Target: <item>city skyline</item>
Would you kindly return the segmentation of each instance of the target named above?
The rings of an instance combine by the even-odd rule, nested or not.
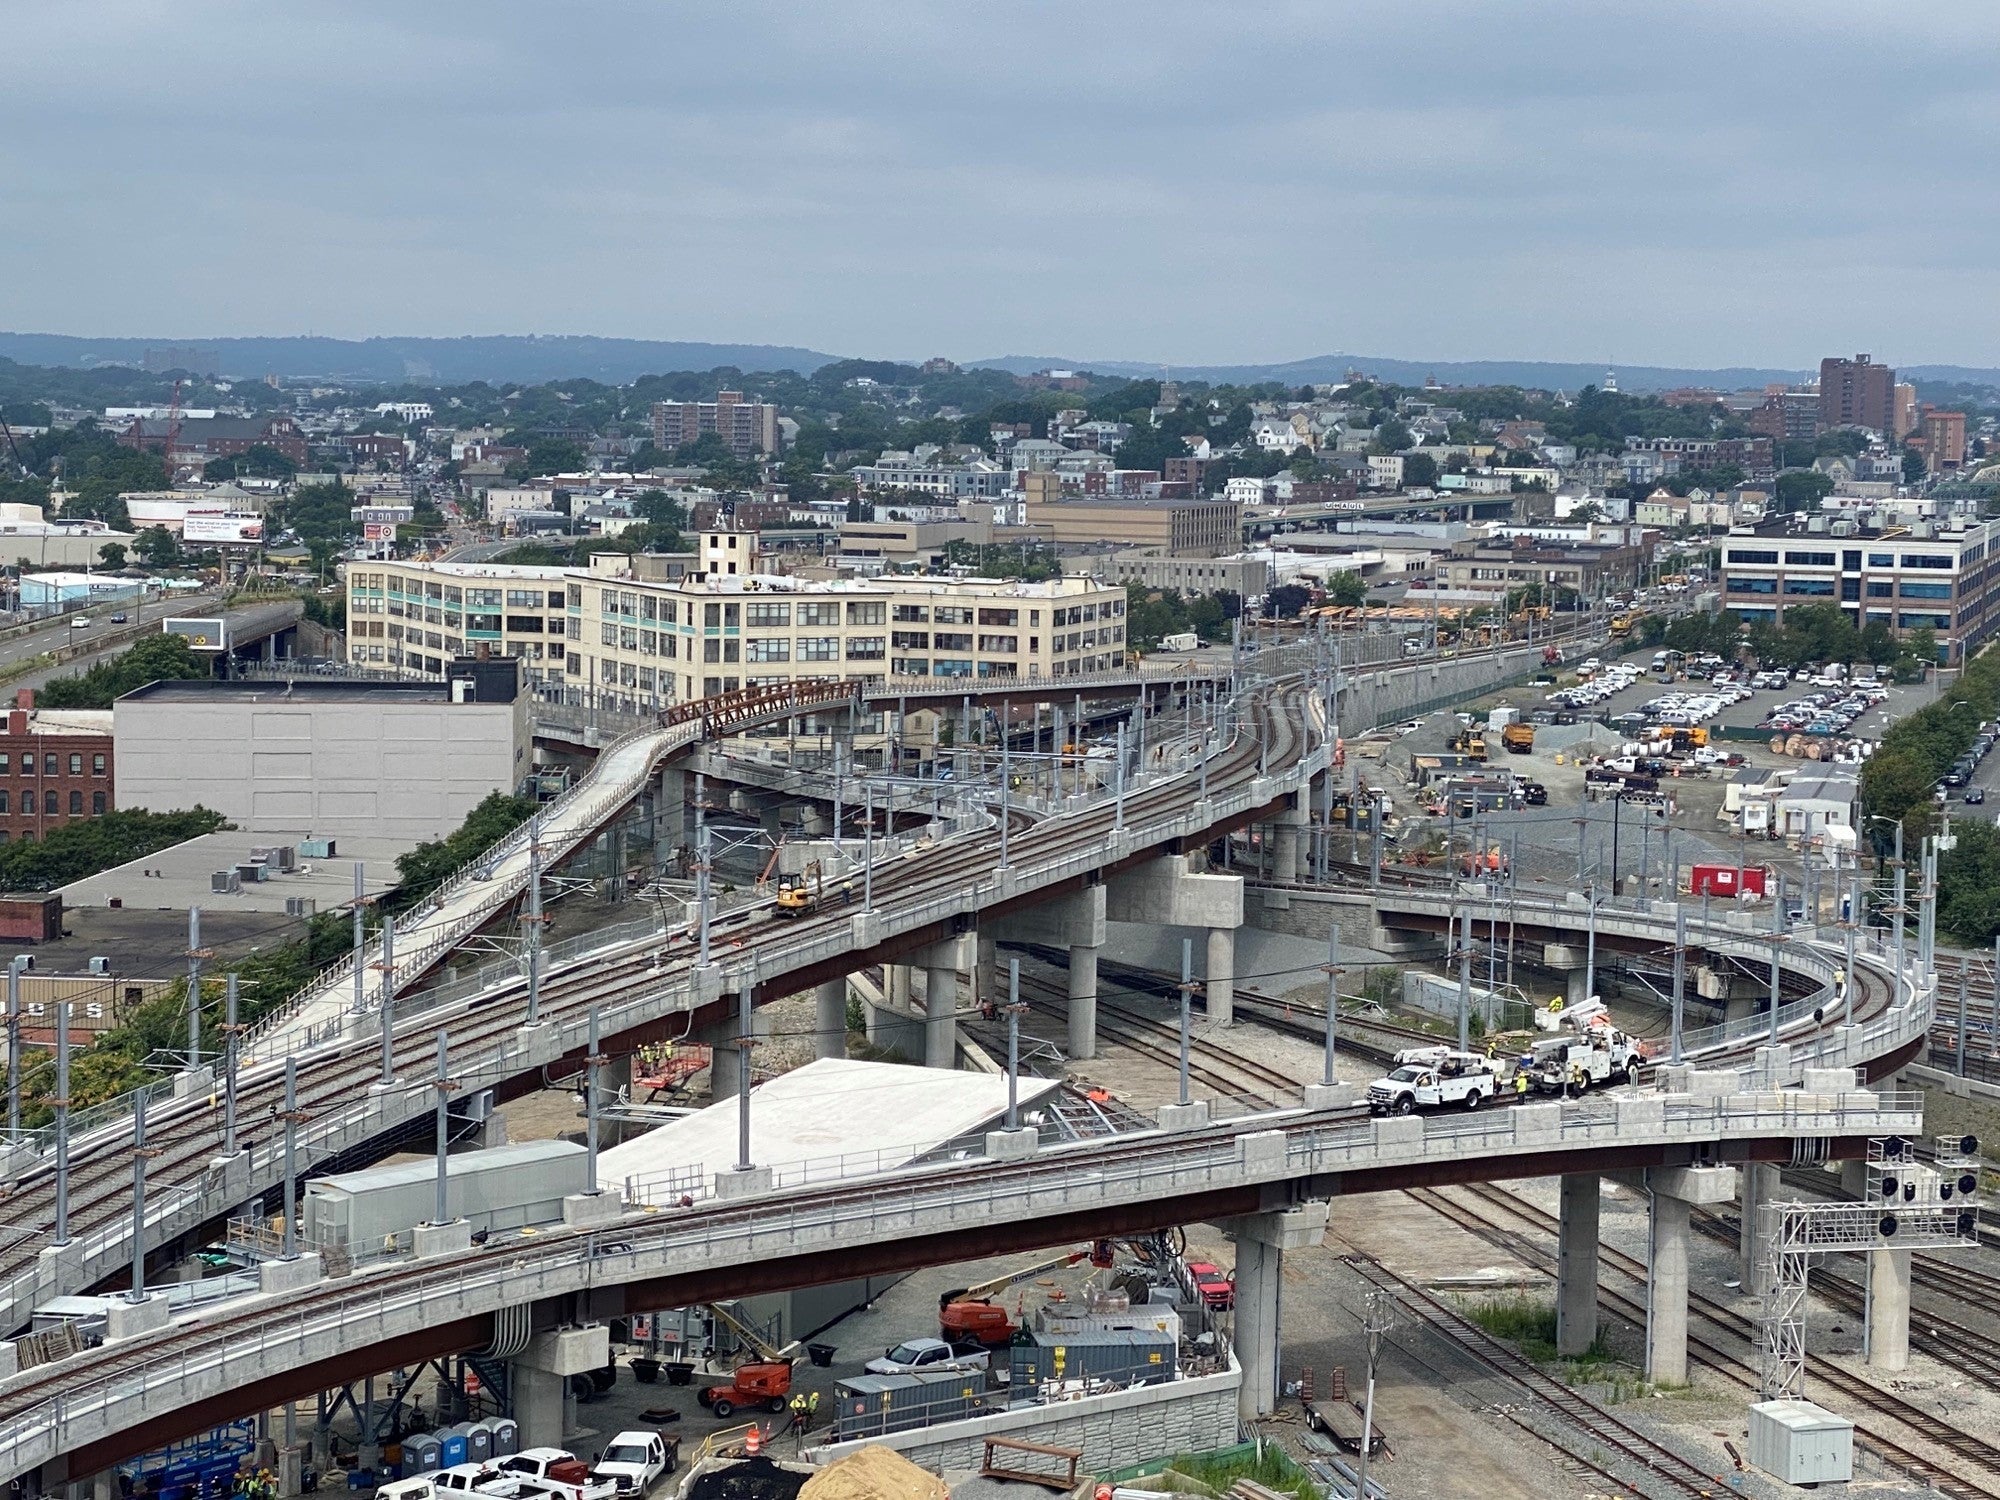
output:
[[[693,19],[640,6],[595,7],[586,23],[523,7],[352,7],[303,28],[294,18],[199,2],[170,12],[122,4],[17,17],[11,43],[23,65],[0,110],[0,208],[16,231],[0,249],[0,327],[159,338],[320,332],[344,337],[540,332],[795,345],[880,358],[1033,356],[1188,365],[1274,363],[1342,350],[1616,364],[1810,366],[1828,350],[1874,349],[1891,363],[1989,365],[1996,326],[1978,277],[1996,249],[1978,140],[1995,104],[1979,63],[2000,17],[1950,5],[1929,30],[1873,28],[1860,7],[1674,5],[1637,14],[1568,5],[1433,8],[1253,6],[1216,29],[1201,7],[1002,5],[970,13],[858,4],[803,14],[763,5]],[[1842,128],[1841,100],[1868,99],[1865,127]]]

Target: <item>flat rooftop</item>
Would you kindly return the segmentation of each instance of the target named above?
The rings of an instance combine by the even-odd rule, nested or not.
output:
[[[249,860],[251,847],[297,845],[312,834],[304,831],[276,833],[229,830],[201,836],[59,888],[66,906],[108,908],[114,898],[127,910],[154,909],[285,913],[287,897],[310,897],[321,912],[351,906],[354,886],[353,865],[358,861],[364,865],[365,889],[374,896],[398,883],[394,859],[414,847],[416,841],[375,836],[337,837],[335,857],[329,860],[301,860],[297,871],[243,884],[240,894],[212,893],[211,875]]]
[[[798,1180],[798,1164],[807,1163],[807,1181],[897,1169],[917,1161],[949,1141],[1005,1117],[1008,1080],[1003,1076],[847,1059],[821,1059],[756,1086],[751,1099],[751,1160],[793,1171],[780,1174],[788,1183]],[[689,1172],[708,1176],[732,1168],[738,1160],[738,1103],[732,1097],[602,1152],[600,1170],[606,1183]],[[1019,1101],[1024,1111],[1061,1087],[1060,1080],[1024,1077],[1019,1081]]]
[[[118,702],[315,704],[320,703],[388,704],[451,701],[451,683],[440,679],[402,681],[305,677],[283,679],[179,680],[153,682],[123,695]]]

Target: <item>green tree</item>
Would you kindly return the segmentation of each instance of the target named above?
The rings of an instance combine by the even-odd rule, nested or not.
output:
[[[163,813],[132,809],[114,811],[54,828],[38,841],[19,841],[0,847],[0,888],[21,891],[45,891],[77,881],[183,841],[229,827],[222,815],[198,806],[190,811]]]
[[[1879,617],[1872,617],[1861,629],[1858,640],[1858,650],[1861,659],[1878,666],[1893,662],[1903,651],[1886,621]]]
[[[1403,480],[1405,487],[1431,487],[1435,485],[1438,477],[1437,461],[1431,454],[1415,453],[1404,456]]]
[[[1775,509],[1782,513],[1816,510],[1821,500],[1833,491],[1834,482],[1830,476],[1814,470],[1797,470],[1779,474],[1774,485],[1773,495]]]
[[[1938,644],[1935,630],[1931,626],[1925,625],[1912,630],[1906,641],[1907,656],[1927,666],[1934,665],[1938,662]]]
[[[558,438],[545,438],[530,444],[526,461],[533,475],[547,475],[582,472],[586,462],[586,456],[582,448],[574,441]]]
[[[106,568],[113,570],[123,569],[127,564],[127,549],[122,543],[112,542],[99,547],[99,559]]]
[[[39,692],[41,706],[63,709],[108,709],[118,697],[154,681],[202,679],[211,676],[210,661],[193,650],[183,636],[162,634],[144,637],[126,651],[100,661],[81,673],[53,678]]]
[[[473,861],[535,813],[538,805],[533,799],[493,791],[468,814],[461,827],[443,839],[422,843],[396,859],[400,883],[393,906],[398,909],[416,904],[458,870]]]
[[[299,486],[280,508],[282,525],[310,547],[327,543],[334,551],[356,532],[352,513],[355,503],[355,492],[339,483]]]
[[[1924,456],[1914,449],[1906,448],[1901,455],[1902,476],[1904,484],[1917,484],[1923,480],[1927,472],[1927,466]]]
[[[1329,576],[1326,591],[1328,601],[1333,604],[1346,607],[1358,607],[1366,602],[1368,590],[1366,582],[1359,573],[1351,570],[1343,570]]]
[[[1414,445],[1414,436],[1408,426],[1399,420],[1392,417],[1378,425],[1369,447],[1370,453],[1386,455],[1395,453]]]
[[[660,488],[641,491],[633,503],[633,515],[646,522],[678,531],[686,529],[687,519],[686,508]]]
[[[1305,587],[1297,584],[1280,584],[1270,590],[1265,597],[1265,614],[1274,618],[1295,618],[1310,604],[1311,594]]]
[[[134,542],[145,565],[156,569],[172,568],[182,560],[178,539],[163,526],[153,526],[140,531]]]

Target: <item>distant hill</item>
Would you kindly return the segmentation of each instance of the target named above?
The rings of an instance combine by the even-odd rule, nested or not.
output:
[[[1294,385],[1341,382],[1349,370],[1357,369],[1395,384],[1420,385],[1433,376],[1446,386],[1513,385],[1533,388],[1570,390],[1603,382],[1607,368],[1600,364],[1523,361],[1417,361],[1360,355],[1330,354],[1284,363],[1260,365],[1172,365],[1170,374],[1183,379],[1236,383],[1279,382]],[[1613,367],[1621,390],[1637,392],[1699,386],[1730,390],[1805,379],[1809,371],[1765,368],[1686,369],[1621,365]],[[996,368],[1020,374],[1056,367],[1136,377],[1160,377],[1162,366],[1130,362],[1010,356],[971,362],[974,366]]]
[[[0,356],[31,364],[86,368],[110,365],[141,367],[147,347],[175,345],[214,352],[223,375],[254,378],[270,373],[296,378],[320,376],[363,381],[441,383],[536,383],[581,377],[622,385],[648,374],[727,367],[759,371],[789,369],[807,374],[837,357],[804,348],[622,339],[587,336],[492,336],[453,338],[375,338],[358,341],[313,337],[97,339],[50,334],[0,332]]]

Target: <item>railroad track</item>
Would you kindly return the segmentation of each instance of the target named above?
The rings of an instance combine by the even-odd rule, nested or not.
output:
[[[1823,1359],[1812,1366],[1813,1378],[1855,1403],[1856,1439],[1890,1466],[1933,1485],[1949,1496],[2000,1497],[2000,1449]],[[1555,1275],[1558,1260],[1551,1245],[1557,1226],[1555,1216],[1501,1188],[1472,1184],[1449,1195],[1432,1189],[1408,1189],[1408,1195],[1471,1233]],[[1689,1359],[1756,1394],[1759,1382],[1746,1372],[1744,1359],[1710,1340],[1689,1333]],[[1751,1319],[1691,1290],[1688,1297],[1689,1312],[1754,1349],[1757,1330]],[[1643,1261],[1600,1244],[1599,1262],[1644,1287],[1648,1275]],[[1646,1304],[1599,1286],[1599,1302],[1637,1326],[1646,1325]],[[1892,1421],[1951,1455],[1951,1464],[1913,1451],[1882,1428]],[[1506,1216],[1530,1226],[1534,1239],[1491,1214]],[[1473,1201],[1493,1212],[1480,1213]]]
[[[1621,1456],[1645,1474],[1649,1494],[1667,1493],[1706,1500],[1723,1482],[1593,1402],[1487,1332],[1427,1290],[1389,1270],[1372,1256],[1349,1254],[1341,1258],[1368,1282],[1394,1296],[1403,1306],[1437,1328],[1457,1348],[1488,1367],[1602,1447]],[[1565,1453],[1584,1462],[1622,1489],[1631,1485],[1608,1461],[1563,1447]],[[1539,1424],[1531,1424],[1511,1408],[1503,1413],[1525,1431],[1553,1442]]]
[[[542,976],[540,1006],[542,1018],[580,1020],[595,1006],[629,998],[636,989],[685,989],[696,954],[687,933],[673,933],[588,958]],[[505,1042],[525,1020],[526,986],[524,978],[472,1000],[415,1014],[397,1027],[393,1041],[394,1075],[423,1090],[434,1073],[435,1032],[447,1028],[454,1057],[476,1056]],[[1291,763],[1308,746],[1304,684],[1278,685],[1258,699],[1246,728],[1208,762],[1211,786],[1226,787]],[[130,1214],[129,1124],[121,1121],[71,1141],[69,1229],[76,1240],[110,1228]],[[167,1197],[175,1185],[200,1182],[222,1146],[222,1110],[204,1094],[149,1109],[149,1135],[162,1152],[148,1164],[150,1199]],[[995,859],[993,835],[972,835],[875,870],[877,905],[918,902],[962,890],[991,872]],[[363,1095],[379,1074],[379,1042],[359,1039],[298,1054],[298,1111],[318,1118]],[[0,1249],[0,1282],[28,1273],[53,1232],[52,1166],[36,1166],[0,1199],[0,1217],[19,1237]],[[239,1148],[264,1146],[281,1138],[282,1067],[266,1062],[246,1069],[239,1079]],[[1112,806],[1102,805],[1009,834],[1014,860],[1107,840],[1117,820]],[[1127,825],[1180,808],[1190,797],[1184,778],[1173,778],[1125,797]],[[741,912],[710,939],[716,953],[750,941],[773,920],[760,908]],[[842,909],[784,923],[784,932],[802,937],[846,933],[852,912]],[[331,1159],[304,1153],[300,1171],[323,1171]],[[781,980],[764,991],[771,997],[784,993]],[[615,1055],[618,1038],[605,1039]]]
[[[1301,1080],[1206,1038],[1190,1037],[1190,1081],[1200,1081],[1222,1093],[1273,1106],[1288,1105],[1301,1086]],[[1097,1026],[1099,1036],[1178,1073],[1178,1024],[1105,1000],[1099,987]],[[1021,984],[1024,1001],[1035,1011],[1060,1017],[1066,1015],[1067,991],[1047,979],[1023,974]]]

